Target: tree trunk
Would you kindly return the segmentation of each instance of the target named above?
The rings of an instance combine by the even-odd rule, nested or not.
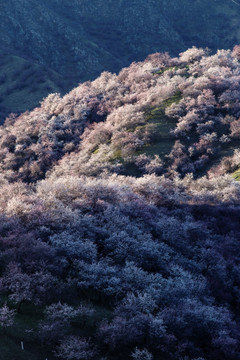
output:
[[[17,311],[17,313],[21,313],[21,308],[22,304],[24,301],[25,300],[21,300],[18,304]]]

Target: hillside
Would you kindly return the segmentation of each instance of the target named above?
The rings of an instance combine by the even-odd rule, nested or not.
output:
[[[144,63],[133,63],[129,68],[125,68],[117,75],[105,72],[95,81],[82,84],[63,97],[58,94],[51,94],[42,103],[41,107],[15,118],[10,118],[0,130],[1,161],[0,168],[3,174],[7,168],[8,180],[12,181],[19,179],[29,182],[44,178],[47,171],[65,155],[67,163],[74,163],[82,175],[92,175],[99,174],[105,170],[125,175],[141,176],[150,171],[169,176],[183,176],[188,173],[192,173],[197,177],[208,174],[213,177],[215,173],[223,174],[237,169],[239,159],[238,150],[240,145],[238,120],[240,115],[239,100],[239,47],[235,46],[233,52],[221,50],[209,57],[208,50],[192,48],[181,54],[179,58],[172,58],[165,54],[158,53],[148,57]]]
[[[58,94],[51,94],[36,108],[17,117],[11,116],[0,129],[0,328],[0,359],[40,360],[44,358],[70,360],[237,360],[240,356],[239,336],[240,284],[239,269],[240,259],[239,242],[240,220],[240,183],[234,180],[232,173],[239,169],[240,115],[240,47],[236,46],[233,50],[221,50],[210,56],[208,50],[193,47],[174,58],[167,55],[158,53],[148,56],[146,60],[122,69],[118,75],[106,72],[94,81],[81,84],[63,97]],[[20,342],[24,341],[25,351],[20,349]]]
[[[11,0],[1,1],[0,24],[0,55],[1,63],[9,62],[8,67],[0,66],[0,79],[5,80],[0,88],[1,110],[0,122],[11,112],[19,113],[33,108],[50,92],[58,92],[65,93],[83,81],[96,78],[102,72],[106,70],[116,73],[125,66],[129,66],[132,61],[143,60],[149,53],[166,51],[175,56],[193,45],[201,47],[209,47],[214,51],[219,48],[231,48],[240,42],[238,21],[240,13],[240,7],[237,3],[230,0],[197,1],[183,0],[160,1],[154,0],[143,1],[84,0],[75,0],[70,2],[66,0]]]
[[[0,26],[1,48],[12,53],[42,64],[71,79],[73,85],[77,85],[81,81],[95,78],[103,71],[108,70],[116,72],[133,61],[143,59],[150,53],[158,51],[167,51],[171,54],[175,55],[191,46],[209,47],[214,50],[221,48],[231,48],[240,41],[238,22],[240,7],[230,0],[207,1],[173,0],[169,1],[143,0],[120,1],[106,0],[74,0],[70,2],[66,0],[39,0],[11,0],[1,2]]]
[[[52,92],[58,92],[62,93],[66,88],[67,84],[63,77],[53,71],[49,70],[42,66],[35,64],[20,57],[0,52],[0,122],[1,124],[10,113],[20,114],[27,110],[31,110],[37,106],[42,99]]]

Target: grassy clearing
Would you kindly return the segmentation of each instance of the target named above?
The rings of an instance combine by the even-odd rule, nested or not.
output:
[[[176,124],[176,122],[165,115],[165,109],[170,106],[174,103],[178,103],[182,97],[181,92],[176,92],[172,97],[166,100],[158,107],[152,108],[146,116],[146,120],[148,124],[152,124],[155,128],[154,137],[152,143],[145,146],[141,149],[140,153],[145,153],[148,155],[158,155],[162,158],[170,152],[175,141],[174,137],[171,134],[171,130],[173,130]]]
[[[175,66],[167,67],[153,73],[154,74],[161,75],[168,71],[174,71],[172,70],[176,71],[180,69],[183,69],[184,67],[185,71],[184,74],[180,75],[186,77],[187,79],[190,75],[189,74],[189,65],[187,65],[183,67],[181,66]]]
[[[129,132],[138,132],[141,139],[144,135],[144,133],[150,125],[151,129],[151,139],[150,143],[143,146],[136,151],[133,155],[139,155],[144,154],[152,156],[157,155],[164,160],[165,156],[169,154],[175,142],[175,138],[171,134],[171,130],[175,129],[176,123],[174,120],[170,118],[165,115],[165,109],[170,106],[174,103],[178,103],[182,99],[182,95],[180,91],[177,91],[173,96],[163,101],[161,105],[149,109],[145,116],[145,123],[126,130]],[[143,175],[134,162],[127,162],[123,160],[121,148],[118,148],[114,150],[111,162],[118,162],[124,165],[123,175],[139,177],[137,176]],[[92,153],[93,155],[98,153],[99,149],[97,147]]]
[[[43,320],[43,308],[34,306],[33,304],[26,302],[22,304],[21,313],[16,315],[14,326],[5,330],[0,328],[0,360],[44,360],[46,359],[51,360],[55,359],[50,348],[46,346],[41,346],[36,337],[39,321]],[[110,319],[112,316],[112,311],[109,309],[99,304],[94,304],[94,309],[95,311],[93,315],[83,323],[82,318],[77,318],[72,323],[72,334],[79,336],[88,337],[94,333],[99,323],[104,319]],[[71,306],[76,306],[80,303],[80,298],[76,298]],[[8,306],[12,308],[16,307],[12,303],[8,302]],[[1,303],[6,302],[6,297],[1,297]],[[24,352],[21,348],[21,340],[24,344]]]
[[[232,175],[233,177],[236,181],[240,181],[240,167],[239,169],[235,171]]]
[[[170,66],[172,67],[167,67],[156,72],[156,74],[160,75],[167,71],[173,70],[177,70],[181,67],[177,66]]]
[[[175,138],[171,134],[171,130],[173,130],[177,123],[172,119],[168,118],[165,114],[165,109],[173,103],[177,103],[181,100],[182,96],[181,92],[177,92],[170,98],[165,100],[160,106],[152,108],[146,114],[146,122],[144,125],[138,126],[134,129],[129,130],[134,131],[144,132],[147,126],[151,125],[153,128],[153,135],[150,143],[144,146],[136,152],[136,155],[146,154],[152,156],[157,155],[164,160],[166,155],[170,153],[173,146],[175,142]],[[130,176],[141,176],[140,171],[134,163],[124,163],[124,174]],[[123,163],[124,162],[121,156],[121,151],[119,150],[116,154],[114,160],[117,160]]]

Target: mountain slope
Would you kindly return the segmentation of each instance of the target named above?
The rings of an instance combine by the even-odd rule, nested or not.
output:
[[[147,1],[80,0],[75,0],[70,2],[66,0],[29,0],[10,0],[0,2],[1,9],[0,16],[0,47],[1,59],[6,53],[24,60],[20,61],[10,61],[15,73],[20,73],[23,69],[18,65],[25,60],[32,65],[32,73],[37,72],[25,86],[24,90],[16,91],[16,86],[23,86],[10,77],[6,78],[6,83],[2,86],[1,99],[1,121],[11,112],[19,112],[31,109],[50,92],[54,91],[67,92],[72,87],[83,81],[96,78],[102,71],[108,70],[112,72],[117,72],[122,68],[129,65],[132,61],[144,59],[149,53],[160,51],[168,51],[172,56],[194,45],[213,49],[222,48],[231,48],[240,42],[238,23],[240,12],[240,6],[230,0],[209,1],[205,0],[200,1],[180,0],[163,1],[151,0]],[[0,70],[2,79],[5,75],[5,67]],[[36,83],[36,77],[45,87]],[[32,91],[31,87],[40,89]],[[43,66],[46,70],[42,74]]]
[[[134,63],[128,68],[123,69],[118,76],[105,72],[96,81],[83,83],[62,98],[57,94],[52,94],[34,111],[9,120],[0,132],[1,156],[1,170],[3,174],[7,168],[11,181],[17,178],[27,181],[34,181],[45,176],[46,171],[66,154],[73,154],[69,159],[66,155],[66,165],[73,164],[81,174],[92,175],[106,171],[139,176],[146,172],[182,176],[188,173],[193,173],[197,176],[219,172],[222,166],[228,171],[233,171],[238,164],[239,132],[239,118],[240,114],[239,93],[240,68],[239,61],[239,47],[235,47],[233,52],[223,50],[212,56],[208,56],[208,50],[193,48],[181,54],[180,58],[171,58],[165,54],[157,54],[150,56],[144,63]],[[222,160],[230,164],[223,166]]]
[[[26,360],[54,359],[123,360],[180,360],[234,360],[239,359],[240,259],[239,243],[240,221],[240,183],[229,174],[240,165],[240,47],[236,46],[233,51],[220,50],[211,57],[205,49],[191,48],[176,58],[163,54],[150,55],[144,62],[134,63],[117,75],[105,72],[96,80],[83,83],[66,95],[51,94],[36,108],[17,117],[9,117],[0,130],[0,294],[1,360],[12,359],[20,352],[19,359]],[[25,350],[20,349],[20,342],[24,342]]]
[[[0,124],[4,121],[7,116],[11,113],[19,114],[27,110],[31,110],[37,106],[42,99],[52,92],[63,92],[67,84],[63,77],[53,71],[48,70],[44,67],[26,60],[23,58],[0,52],[0,111]]]
[[[69,2],[65,0],[40,1],[10,0],[6,2],[1,1],[0,27],[1,47],[5,48],[18,55],[28,57],[45,65],[71,78],[73,83],[96,77],[101,71],[108,70],[115,72],[137,59],[142,59],[150,53],[157,51],[167,51],[175,55],[192,45],[199,46],[208,46],[214,50],[218,48],[228,48],[240,42],[238,22],[240,8],[230,0],[212,1],[203,0],[199,1],[180,0],[162,1],[151,0],[147,2],[142,0],[134,1],[93,0],[90,2],[86,0],[76,0]]]

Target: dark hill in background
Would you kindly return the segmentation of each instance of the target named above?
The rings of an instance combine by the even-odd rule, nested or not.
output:
[[[19,114],[23,112],[27,109],[31,109],[39,105],[39,102],[51,92],[63,92],[66,88],[67,84],[63,77],[57,73],[45,67],[24,59],[24,58],[0,52],[0,123],[12,112],[16,114]]]
[[[1,49],[8,53],[22,57],[31,62],[43,65],[64,76],[65,82],[62,87],[66,92],[69,88],[69,83],[73,86],[84,80],[92,79],[105,70],[116,72],[133,61],[143,59],[150,53],[158,51],[168,51],[171,55],[175,55],[193,45],[205,47],[209,47],[213,50],[220,48],[230,48],[240,42],[239,21],[240,6],[229,0],[212,1],[168,0],[159,1],[155,0],[144,1],[140,0],[122,1],[110,0],[74,0],[70,2],[66,0],[10,0],[1,2],[0,21],[0,29]],[[14,97],[10,97],[3,106],[9,108],[9,102],[13,112],[29,108],[33,102],[25,99],[29,91],[38,103],[44,92],[33,92],[29,87],[27,93],[23,92],[20,98],[22,106],[16,106]],[[59,88],[59,84],[51,72],[47,77],[51,83],[49,92]],[[8,79],[9,87],[15,86],[13,79]],[[33,76],[30,81],[38,86]],[[16,71],[22,71],[16,62]],[[0,96],[9,96],[4,93]]]

